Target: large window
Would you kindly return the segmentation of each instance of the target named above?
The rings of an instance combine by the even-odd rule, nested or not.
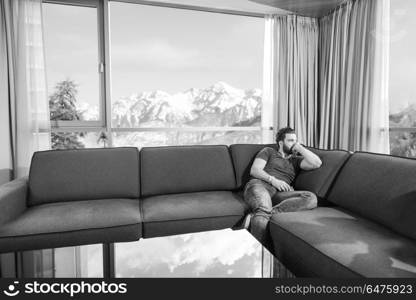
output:
[[[111,36],[112,119],[113,143],[117,146],[143,146],[166,145],[252,143],[260,142],[260,130],[262,90],[263,33],[264,21],[260,18],[221,14],[116,2],[110,2]]]
[[[416,157],[416,91],[414,81],[416,77],[416,20],[413,15],[416,11],[416,1],[412,0],[395,0],[391,2],[391,34],[390,38],[391,42],[390,69],[390,136],[391,154],[396,155],[410,157]]]
[[[264,23],[264,18],[236,14],[199,11],[177,8],[143,5],[112,1],[105,7],[106,2],[95,0],[82,1],[74,0],[63,1],[45,0],[44,9],[45,40],[49,97],[52,125],[52,149],[59,149],[111,146],[151,146],[208,144],[261,143],[262,82]]]

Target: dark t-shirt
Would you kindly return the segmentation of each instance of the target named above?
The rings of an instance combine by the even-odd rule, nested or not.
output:
[[[265,160],[267,162],[264,168],[264,171],[278,179],[284,181],[290,185],[292,185],[293,182],[300,169],[300,164],[304,157],[302,156],[296,156],[292,155],[288,158],[283,158],[280,152],[270,147],[266,147],[259,152],[256,156],[256,160],[258,158]]]

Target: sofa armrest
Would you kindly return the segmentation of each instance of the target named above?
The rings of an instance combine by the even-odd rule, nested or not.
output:
[[[0,225],[8,222],[14,219],[26,210],[27,206],[26,197],[27,199],[28,185],[28,181],[27,176],[23,178],[17,179],[7,183],[0,186]]]

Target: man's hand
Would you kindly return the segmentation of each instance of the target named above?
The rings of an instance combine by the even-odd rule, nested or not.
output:
[[[282,191],[293,191],[293,189],[290,185],[285,182],[274,177],[272,177],[271,182],[270,182],[272,186],[274,186],[277,190]]]
[[[292,149],[291,147],[292,151],[293,152],[300,152],[303,147],[299,142],[295,142],[297,143],[293,144]]]
[[[322,163],[321,159],[315,154],[311,151],[302,146],[299,142],[296,142],[291,148],[293,152],[297,152],[303,156],[304,158],[301,162],[300,167],[301,169],[306,170],[313,170],[321,167]]]

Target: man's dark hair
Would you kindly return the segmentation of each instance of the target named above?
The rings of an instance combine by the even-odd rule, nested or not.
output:
[[[276,143],[279,144],[279,141],[284,141],[285,137],[286,139],[286,134],[296,134],[295,130],[289,127],[285,127],[285,128],[280,129],[276,135]]]

